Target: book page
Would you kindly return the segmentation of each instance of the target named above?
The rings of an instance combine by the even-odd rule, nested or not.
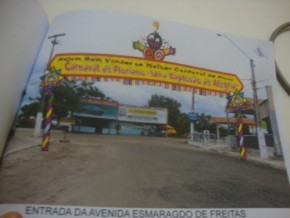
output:
[[[17,118],[15,135],[8,145],[1,172],[0,204],[20,204],[18,212],[24,217],[196,217],[253,217],[264,212],[253,208],[268,208],[263,211],[270,217],[274,214],[285,215],[290,205],[287,173],[277,117],[278,109],[274,93],[276,88],[273,44],[269,42],[181,24],[164,20],[122,13],[102,11],[78,11],[61,15],[53,20],[40,51]],[[13,205],[7,205],[0,210],[3,214],[13,210]],[[44,119],[39,122],[37,115],[41,112]]]
[[[0,45],[1,55],[0,62],[1,68],[0,70],[1,74],[0,87],[1,91],[0,100],[2,106],[0,110],[1,118],[0,126],[1,130],[0,137],[0,154],[3,153],[6,141],[17,111],[19,106],[19,101],[25,93],[25,89],[32,69],[44,36],[48,27],[48,20],[44,10],[38,2],[33,0],[27,1],[1,1],[0,6],[0,26],[1,30]]]

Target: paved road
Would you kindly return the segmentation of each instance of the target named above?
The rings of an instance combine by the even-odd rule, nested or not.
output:
[[[131,137],[72,134],[68,136],[70,143],[61,143],[55,138],[51,144],[49,152],[40,152],[40,147],[34,147],[11,153],[5,157],[0,172],[0,203],[58,204],[65,205],[126,207],[147,207],[154,208],[158,207],[175,208],[238,207],[248,208],[257,207],[290,207],[290,191],[285,171],[249,161],[243,162],[236,158],[226,156],[194,147],[185,143],[185,140],[166,138]]]

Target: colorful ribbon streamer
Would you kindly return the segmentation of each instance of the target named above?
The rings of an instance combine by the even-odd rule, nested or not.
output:
[[[50,129],[51,125],[52,115],[54,103],[54,90],[53,90],[49,88],[45,88],[45,90],[48,94],[48,104],[45,117],[45,124],[43,136],[42,147],[41,151],[48,151],[49,145],[50,133]]]
[[[239,141],[240,149],[240,156],[241,160],[245,160],[247,159],[246,156],[246,149],[244,141],[243,128],[242,115],[241,110],[237,110],[236,114],[237,118],[237,129]]]
[[[246,160],[246,149],[244,141],[243,128],[242,115],[242,111],[245,106],[245,104],[247,100],[248,99],[244,98],[244,93],[241,93],[236,90],[235,92],[228,96],[228,103],[227,107],[232,108],[233,108],[237,118],[237,130],[240,148],[240,156],[241,160]]]
[[[43,76],[41,77],[42,81],[40,85],[42,87],[44,87],[44,91],[48,94],[48,103],[46,111],[45,119],[45,123],[44,121],[45,126],[43,134],[43,139],[41,149],[43,151],[48,151],[49,146],[50,132],[54,102],[55,90],[56,88],[61,86],[61,82],[64,78],[60,75],[62,70],[58,70],[53,67],[50,71]]]
[[[88,77],[84,78],[80,77],[74,77],[70,76],[66,78],[69,81],[73,81],[84,80],[90,82],[118,82],[124,85],[144,85],[161,87],[167,89],[175,91],[184,92],[190,92],[194,91],[196,95],[209,96],[215,96],[221,98],[227,98],[227,94],[213,91],[195,88],[188,87],[177,84],[171,84],[159,82],[142,80],[137,80],[127,79],[115,78],[105,77],[107,78],[93,77]]]

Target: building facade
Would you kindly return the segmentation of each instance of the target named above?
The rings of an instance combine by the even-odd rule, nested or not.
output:
[[[102,134],[117,135],[138,135],[155,136],[162,135],[163,128],[167,123],[168,112],[166,108],[158,108],[144,107],[120,104],[119,102],[112,100],[108,100],[91,97],[83,97],[80,102],[78,112],[73,115],[75,121],[72,125],[71,131],[73,132]]]

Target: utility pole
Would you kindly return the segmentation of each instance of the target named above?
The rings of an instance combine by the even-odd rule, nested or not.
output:
[[[48,39],[53,39],[51,40],[52,46],[51,52],[49,57],[48,62],[49,63],[52,57],[55,45],[59,44],[59,41],[57,41],[57,37],[65,36],[65,33],[60,33],[62,34],[56,34],[52,36],[49,36]]]
[[[251,76],[252,80],[251,82],[253,91],[254,107],[255,113],[254,112],[255,119],[257,126],[256,124],[256,128],[257,130],[260,126],[261,127],[260,117],[258,104],[258,100],[257,91],[255,75],[254,70],[255,65],[254,64],[254,60],[252,59],[250,59],[251,72]]]
[[[230,126],[229,121],[229,119],[228,108],[226,108],[226,112],[227,122],[227,135],[230,135],[230,129],[229,124]]]
[[[253,92],[254,106],[255,113],[254,113],[256,128],[257,137],[259,149],[261,158],[267,158],[268,156],[267,147],[266,145],[264,133],[261,127],[261,123],[259,113],[258,99],[257,92],[255,75],[254,66],[255,68],[254,61],[254,60],[249,57],[233,40],[226,35],[222,34],[217,34],[217,36],[222,37],[223,37],[226,39],[244,55],[250,62],[251,73],[252,85]]]
[[[41,129],[43,117],[43,112],[45,100],[45,95],[43,92],[41,95],[41,101],[39,110],[37,114],[36,119],[34,130],[34,136],[37,137],[41,136]],[[56,34],[48,37],[48,39],[53,39],[51,40],[52,46],[50,54],[47,65],[45,70],[45,74],[49,67],[49,64],[53,55],[55,45],[59,44],[58,40],[57,42],[57,37],[65,36],[65,33],[60,33],[62,34]]]
[[[258,142],[260,153],[261,158],[268,158],[268,153],[265,138],[263,129],[261,127],[261,123],[259,111],[257,90],[256,83],[254,67],[255,67],[254,62],[254,60],[250,58],[251,73],[252,83],[253,94],[254,102],[254,106],[255,114],[254,112],[256,126],[256,130],[258,141]]]

